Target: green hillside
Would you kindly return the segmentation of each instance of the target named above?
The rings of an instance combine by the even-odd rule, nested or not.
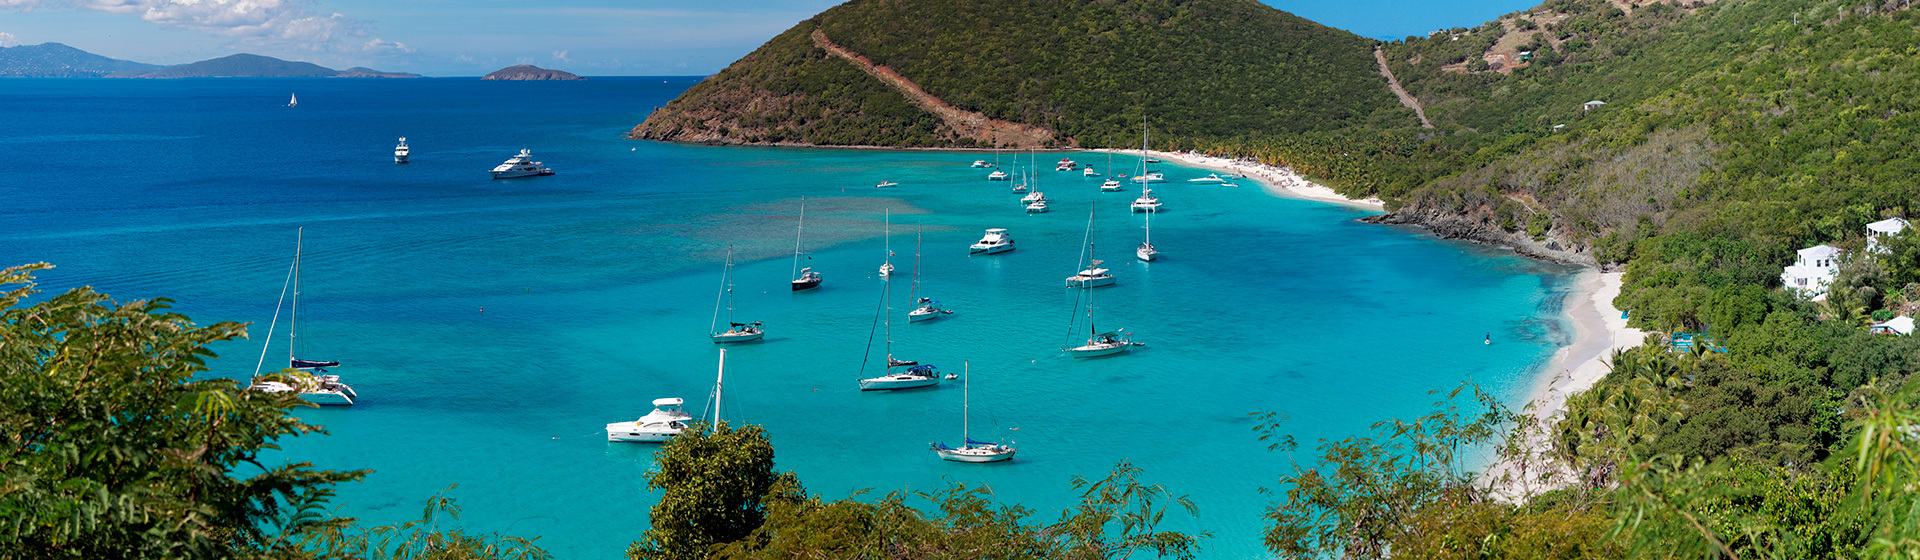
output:
[[[1372,41],[1308,21],[1251,0],[1052,2],[1034,0],[896,1],[854,0],[802,22],[648,117],[631,135],[640,138],[738,143],[864,144],[898,146],[968,146],[989,144],[988,138],[966,138],[886,84],[816,46],[811,35],[817,30],[836,44],[891,69],[954,108],[1052,130],[1057,145],[1122,146],[1137,143],[1143,114],[1161,134],[1212,137],[1314,131],[1364,123],[1414,122],[1413,114],[1392,99],[1370,53]]]

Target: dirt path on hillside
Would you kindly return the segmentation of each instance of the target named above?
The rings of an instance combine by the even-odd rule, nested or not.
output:
[[[1399,99],[1402,104],[1415,111],[1422,126],[1429,129],[1436,128],[1425,115],[1423,107],[1416,98],[1404,90],[1390,70],[1387,60],[1382,50],[1376,46],[1374,54],[1378,63],[1380,74],[1388,80],[1390,89]]]
[[[850,61],[865,72],[892,86],[917,106],[941,118],[951,128],[964,137],[969,137],[984,144],[1015,148],[1045,147],[1046,142],[1055,138],[1053,131],[1045,128],[1003,120],[991,119],[980,113],[958,109],[930,94],[889,67],[875,64],[865,57],[835,44],[822,31],[815,29],[811,35],[815,45],[838,57]],[[1062,143],[1072,145],[1070,140]]]

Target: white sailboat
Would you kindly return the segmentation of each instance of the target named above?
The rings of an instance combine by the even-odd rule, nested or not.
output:
[[[801,202],[799,218],[796,227],[796,246],[794,256],[793,274],[795,278],[791,283],[791,291],[798,291],[815,288],[819,286],[823,280],[822,275],[808,267],[804,268],[800,267],[802,233],[804,228],[804,216],[805,200],[803,195]]]
[[[1132,212],[1157,212],[1161,207],[1161,203],[1158,198],[1152,195],[1152,190],[1146,186],[1153,182],[1161,181],[1160,174],[1148,172],[1146,168],[1148,148],[1148,140],[1147,127],[1143,118],[1143,134],[1141,176],[1135,177],[1135,181],[1142,184],[1142,194],[1131,205]]]
[[[1099,267],[1105,262],[1093,257],[1093,245],[1091,235],[1093,229],[1095,204],[1090,207],[1089,220],[1083,244],[1083,256],[1090,260],[1089,265],[1074,275],[1065,279],[1065,286],[1071,288],[1091,288],[1095,287],[1113,285],[1116,281],[1114,276],[1108,269]],[[1077,260],[1076,265],[1088,261]]]
[[[306,377],[290,377],[279,380],[259,381],[260,370],[264,362],[267,348],[263,346],[262,356],[254,374],[255,381],[250,385],[250,389],[271,393],[295,392],[299,398],[318,405],[341,406],[351,406],[358,397],[352,387],[340,381],[339,375],[327,374],[324,368],[340,366],[339,361],[321,360],[302,360],[295,355],[299,349],[299,340],[297,336],[297,306],[300,294],[299,281],[304,228],[300,228],[297,233],[295,258],[290,267],[288,281],[291,285],[292,297],[290,310],[288,357],[289,368],[307,373]],[[273,327],[271,323],[266,345],[271,345]],[[278,306],[277,304],[273,322],[277,323]],[[283,298],[286,290],[283,286]]]
[[[971,463],[986,463],[1013,459],[1018,449],[1008,445],[977,441],[970,438],[970,362],[968,362],[963,387],[963,444],[956,448],[936,442],[932,448],[942,460]]]
[[[916,361],[895,359],[891,353],[890,320],[891,316],[890,281],[883,281],[883,305],[884,311],[881,318],[885,326],[883,331],[886,354],[886,364],[883,369],[883,375],[871,378],[862,378],[858,380],[859,390],[864,391],[895,390],[932,386],[939,382],[939,374],[936,367],[930,364],[920,364]],[[863,357],[862,372],[865,367],[865,357]],[[905,368],[895,373],[893,368]],[[867,351],[870,355],[871,339]]]
[[[1136,255],[1139,260],[1149,262],[1154,260],[1157,256],[1158,252],[1151,243],[1151,217],[1154,213],[1147,213],[1147,221],[1145,226],[1146,234],[1145,239],[1141,245],[1136,249]]]
[[[682,409],[684,401],[680,398],[662,398],[651,401],[655,409],[634,421],[611,423],[606,425],[607,439],[611,442],[628,442],[651,443],[666,442],[683,431],[692,417]]]
[[[298,103],[297,98],[297,94],[290,94],[290,102],[285,106],[290,107],[297,107]]]
[[[916,306],[908,315],[910,323],[927,321],[939,318],[944,315],[953,313],[952,310],[939,307],[939,302],[919,295],[921,284],[921,243],[922,235],[917,235],[913,285],[910,291],[910,300],[913,300]]]
[[[732,264],[732,249],[731,244],[728,249],[727,260],[724,268],[720,292],[717,298],[713,321],[710,327],[712,341],[717,344],[745,342],[761,340],[764,336],[762,321],[754,321],[750,323],[733,322],[733,304],[731,274]],[[718,330],[719,311],[723,300],[727,311],[729,328],[724,331]]]
[[[890,249],[890,210],[882,210],[885,212],[883,220],[883,248],[885,255],[883,263],[878,269],[878,275],[883,278],[889,277],[896,267],[890,263],[890,258],[893,254]]]

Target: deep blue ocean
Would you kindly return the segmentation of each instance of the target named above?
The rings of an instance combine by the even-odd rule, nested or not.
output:
[[[1357,434],[1374,422],[1426,413],[1441,391],[1472,380],[1519,404],[1542,363],[1568,339],[1558,314],[1569,271],[1482,246],[1438,240],[1417,230],[1361,224],[1358,208],[1272,196],[1248,181],[1241,189],[1184,182],[1206,172],[1162,164],[1172,182],[1156,190],[1168,207],[1152,221],[1159,262],[1136,262],[1144,217],[1126,211],[1134,194],[1099,193],[1096,180],[1043,167],[1039,185],[1055,202],[1052,214],[1026,215],[1007,187],[966,164],[994,153],[711,147],[624,140],[623,133],[695,81],[691,78],[605,78],[582,82],[482,82],[475,79],[0,80],[0,145],[19,169],[0,180],[0,264],[48,261],[44,290],[88,285],[121,299],[168,297],[197,322],[251,321],[255,339],[218,345],[213,374],[244,378],[253,372],[294,252],[296,229],[306,231],[299,331],[304,358],[334,359],[362,399],[355,407],[298,411],[331,433],[288,440],[276,459],[375,472],[339,492],[339,511],[377,525],[417,518],[426,498],[452,485],[468,529],[531,536],[559,558],[616,558],[645,528],[654,497],[644,486],[654,446],[606,443],[602,425],[643,415],[655,397],[685,397],[696,415],[712,385],[718,351],[708,339],[725,253],[734,248],[735,319],[765,321],[767,340],[728,351],[726,418],[768,428],[782,469],[796,472],[809,491],[834,500],[860,490],[933,489],[952,481],[986,485],[1049,522],[1074,499],[1072,476],[1101,477],[1123,459],[1144,469],[1143,479],[1194,499],[1201,516],[1168,513],[1168,528],[1211,531],[1205,558],[1261,558],[1267,485],[1311,453],[1273,454],[1256,438],[1249,412],[1280,411],[1303,443]],[[898,271],[891,294],[893,353],[956,373],[972,362],[974,437],[1017,443],[1015,462],[977,466],[938,461],[927,445],[960,438],[959,384],[893,394],[856,391],[863,361],[885,354],[875,325],[884,283],[875,273],[890,245]],[[1093,249],[1120,280],[1096,291],[1097,320],[1148,344],[1129,355],[1078,361],[1063,356],[1079,307],[1062,280],[1077,270],[1090,207],[1098,205]],[[923,235],[922,289],[957,312],[939,321],[906,325],[916,234]],[[806,196],[806,265],[826,273],[822,289],[789,291],[800,197]],[[491,181],[486,171],[524,147],[558,173],[549,177]],[[988,227],[1008,227],[1020,248],[1007,254],[969,258],[966,248]],[[266,363],[285,364],[287,318],[283,311]],[[1039,153],[1041,163],[1070,156],[1108,172],[1105,153]],[[412,145],[413,163],[394,165],[390,152],[401,135]],[[1113,167],[1134,168],[1133,156],[1113,156]],[[883,239],[883,213],[891,213],[891,241]]]

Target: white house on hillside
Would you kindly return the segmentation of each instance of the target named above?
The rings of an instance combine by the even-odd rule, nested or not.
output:
[[[1797,251],[1798,258],[1794,265],[1786,267],[1780,277],[1784,286],[1788,289],[1797,291],[1806,296],[1816,298],[1825,295],[1837,272],[1838,266],[1837,260],[1842,251],[1834,247],[1823,244]]]
[[[1885,253],[1889,250],[1883,244],[1884,240],[1905,230],[1910,224],[1902,217],[1894,217],[1868,224],[1867,247],[1870,253]]]

